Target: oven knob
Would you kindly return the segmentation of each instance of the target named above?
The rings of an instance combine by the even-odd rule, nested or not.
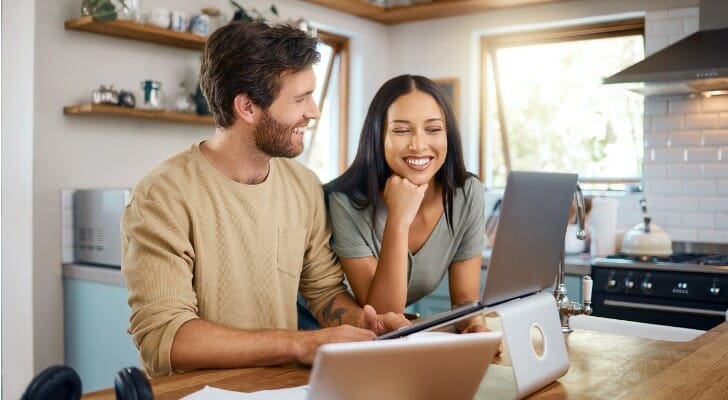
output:
[[[635,282],[630,278],[626,278],[624,284],[625,282],[625,288],[628,290],[630,290],[634,288],[634,286]]]
[[[641,286],[644,292],[648,292],[651,291],[653,286],[651,282],[645,279],[645,280],[642,281]]]
[[[609,277],[607,283],[607,287],[610,288],[615,288],[617,285],[617,281],[613,277]]]
[[[714,296],[718,296],[720,293],[720,287],[714,284],[709,290],[710,294]]]

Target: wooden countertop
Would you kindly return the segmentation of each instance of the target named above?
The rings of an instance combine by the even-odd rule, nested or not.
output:
[[[689,342],[668,342],[577,330],[565,337],[571,363],[569,372],[563,377],[532,395],[528,399],[612,399],[621,398],[642,400],[671,398],[688,399],[728,399],[728,321]],[[176,399],[200,389],[207,385],[227,389],[246,392],[295,386],[307,384],[310,368],[294,364],[279,367],[220,370],[207,370],[156,379],[151,382],[157,400]],[[82,399],[115,399],[113,388],[84,395]],[[508,354],[495,359],[496,364],[509,365]]]

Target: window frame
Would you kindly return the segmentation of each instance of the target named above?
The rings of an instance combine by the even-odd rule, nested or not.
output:
[[[478,173],[481,181],[486,182],[487,174],[487,118],[490,105],[487,100],[488,87],[489,65],[493,68],[497,112],[501,127],[500,131],[504,164],[507,171],[511,171],[507,129],[503,108],[497,62],[497,50],[502,48],[571,41],[635,35],[645,35],[645,21],[643,17],[622,20],[569,26],[486,36],[481,37],[481,87],[480,94],[481,108],[479,126],[479,157]],[[621,177],[617,178],[593,178],[579,179],[581,183],[610,184],[620,184],[641,183],[642,177]]]
[[[339,75],[338,79],[339,89],[338,97],[339,99],[338,114],[338,164],[337,168],[339,174],[343,173],[348,165],[347,155],[348,149],[349,76],[350,55],[349,46],[349,38],[344,36],[320,30],[318,30],[316,36],[319,41],[331,47],[333,50],[330,64],[327,67],[327,71],[324,83],[322,89],[320,99],[317,99],[317,104],[320,110],[323,108],[331,79],[331,75],[336,58],[338,57],[339,67]],[[318,119],[310,129],[312,137],[311,144],[318,130]]]

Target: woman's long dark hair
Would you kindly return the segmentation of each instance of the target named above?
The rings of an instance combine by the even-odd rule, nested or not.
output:
[[[399,97],[417,90],[432,96],[438,104],[444,116],[447,138],[447,150],[445,162],[435,176],[435,181],[442,186],[442,198],[448,226],[452,229],[453,198],[456,189],[463,187],[469,175],[465,169],[460,134],[450,100],[441,87],[429,79],[422,76],[412,75],[401,75],[387,81],[378,91],[371,102],[361,133],[359,145],[355,159],[346,171],[340,176],[323,186],[327,195],[332,192],[342,192],[346,194],[355,208],[362,210],[372,205],[372,226],[374,226],[377,205],[382,201],[380,193],[392,172],[385,160],[384,143],[385,122],[389,108]]]

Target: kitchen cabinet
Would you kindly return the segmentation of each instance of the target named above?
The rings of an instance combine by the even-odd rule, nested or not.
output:
[[[70,277],[64,272],[64,334],[65,364],[75,369],[81,378],[84,393],[113,385],[116,372],[125,366],[141,366],[130,334],[125,331],[129,323],[130,308],[127,303],[127,291],[125,287],[112,284],[96,282],[77,277]],[[76,267],[78,268],[109,269],[101,267]],[[67,264],[64,269],[69,269]]]

